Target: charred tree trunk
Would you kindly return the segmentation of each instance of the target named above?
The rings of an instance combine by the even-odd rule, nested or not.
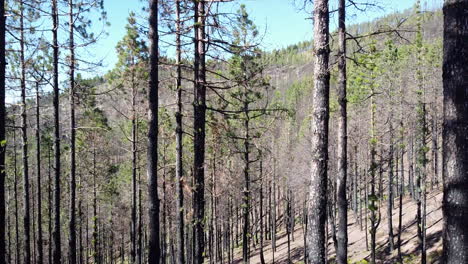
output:
[[[39,88],[39,84],[40,83],[36,82],[36,129],[35,133],[36,141],[36,161],[37,169],[36,167],[37,173],[37,207],[38,205],[37,220],[38,233],[37,242],[37,251],[38,253],[37,264],[43,264],[43,245],[42,222],[42,197],[41,174],[41,151],[40,128],[40,101]]]
[[[149,121],[148,144],[148,171],[149,205],[149,229],[148,264],[160,264],[160,236],[159,213],[159,202],[157,186],[157,171],[158,153],[157,149],[158,139],[158,89],[159,85],[158,68],[159,64],[158,41],[158,0],[150,0],[149,18],[150,62],[149,87]]]
[[[30,190],[29,192],[30,185],[29,181],[28,148],[27,120],[26,91],[26,75],[25,54],[24,23],[24,12],[23,1],[20,1],[20,51],[21,73],[21,122],[22,139],[23,183],[23,204],[24,208],[23,221],[24,249],[24,263],[29,264],[31,261],[31,250],[30,227]]]
[[[69,43],[70,57],[69,78],[70,86],[69,93],[70,115],[70,191],[70,200],[69,204],[70,208],[69,215],[69,238],[68,242],[69,248],[69,264],[76,264],[77,255],[76,254],[76,146],[76,132],[75,109],[75,54],[74,31],[74,23],[75,19],[73,11],[73,0],[68,0],[69,10]]]
[[[60,201],[61,197],[60,192],[60,176],[61,172],[60,165],[61,165],[60,158],[60,142],[59,103],[59,99],[60,93],[59,88],[58,71],[59,57],[58,34],[59,20],[57,4],[57,0],[52,0],[52,13],[53,27],[52,31],[53,35],[53,95],[54,121],[54,183],[55,187],[54,192],[54,217],[53,244],[53,264],[62,264],[61,248],[60,219]]]
[[[15,260],[15,264],[19,264],[21,263],[20,258],[20,254],[21,246],[19,234],[19,208],[18,187],[18,180],[17,159],[17,152],[16,148],[17,142],[16,135],[16,131],[14,128],[13,133],[13,152],[14,158],[13,156],[14,176],[14,183],[13,187],[15,204],[15,237],[16,245]]]
[[[195,24],[194,51],[194,101],[193,105],[194,109],[194,137],[193,141],[194,147],[194,192],[193,196],[194,218],[194,248],[195,246],[194,264],[202,264],[204,259],[205,251],[204,226],[205,208],[204,186],[205,178],[204,166],[205,154],[205,141],[206,97],[206,79],[205,56],[205,1],[194,1],[194,20]]]
[[[314,45],[315,53],[314,88],[313,97],[314,105],[312,111],[312,123],[311,127],[312,135],[311,143],[312,147],[311,179],[310,186],[308,206],[308,235],[307,239],[308,255],[310,263],[325,263],[326,259],[325,242],[325,231],[327,208],[327,174],[328,152],[328,137],[329,103],[330,75],[328,66],[329,62],[329,25],[328,0],[319,0],[314,2]]]
[[[393,223],[392,219],[393,213],[393,202],[394,194],[393,189],[394,167],[394,155],[393,128],[391,122],[390,123],[390,141],[389,146],[390,150],[389,153],[388,176],[388,198],[387,209],[388,231],[388,236],[389,250],[392,251],[394,250],[394,242]]]
[[[449,0],[444,3],[443,11],[444,15],[444,34],[443,77],[444,111],[443,150],[444,192],[443,204],[444,222],[444,231],[443,240],[444,250],[443,257],[446,264],[468,263],[468,224],[468,177],[468,150],[467,146],[468,136],[467,130],[468,118],[468,92],[466,83],[468,72],[468,48],[466,41],[468,34],[468,0]]]
[[[132,159],[132,194],[131,217],[131,228],[130,232],[131,236],[131,248],[130,253],[131,259],[131,263],[136,263],[137,239],[137,234],[136,236],[137,228],[137,150],[137,123],[136,102],[137,90],[136,86],[135,73],[135,64],[131,64],[131,83],[132,89],[131,108],[132,114],[131,112],[132,139],[131,137]]]
[[[260,260],[261,264],[265,264],[264,251],[263,249],[264,245],[264,225],[263,200],[264,196],[263,191],[263,185],[264,181],[263,176],[263,157],[260,157],[260,200],[259,198],[260,205],[259,203],[260,209],[260,256]]]
[[[338,211],[337,222],[337,237],[336,260],[338,264],[347,264],[347,245],[348,241],[347,230],[347,225],[348,221],[347,216],[347,210],[348,206],[346,190],[347,186],[347,109],[346,86],[347,79],[346,74],[346,17],[345,13],[346,5],[345,0],[339,0],[338,15],[339,50],[338,55],[339,80],[338,87],[338,99],[340,115],[339,115],[338,138],[338,164],[337,187],[337,207]]]
[[[181,39],[181,33],[180,0],[176,0],[176,62],[177,66],[176,75],[177,102],[176,123],[176,182],[177,190],[177,213],[176,217],[177,221],[177,235],[178,239],[177,254],[177,264],[184,264],[185,260],[184,249],[185,245],[184,236],[184,203],[183,180],[183,143],[182,100],[182,71],[181,58],[182,54]]]
[[[5,130],[6,122],[5,90],[5,70],[6,66],[5,53],[5,35],[6,31],[5,24],[6,20],[5,11],[5,0],[1,0],[0,3],[0,264],[6,264],[6,247],[5,243],[6,239],[5,232],[5,219],[6,215],[5,210],[5,191],[6,169],[5,165],[6,147],[6,128]]]

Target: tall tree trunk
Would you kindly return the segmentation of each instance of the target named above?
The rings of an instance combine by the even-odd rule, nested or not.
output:
[[[0,0],[0,264],[6,264],[5,225],[4,223],[6,215],[5,210],[5,191],[6,169],[5,163],[6,145],[6,118],[5,95],[5,70],[6,66],[5,53],[5,35],[6,31],[5,24],[6,20],[5,11],[5,0]]]
[[[403,86],[400,89],[400,129],[399,127],[400,133],[400,156],[401,160],[400,165],[401,177],[399,197],[399,206],[398,229],[398,260],[402,263],[403,259],[402,258],[402,254],[401,250],[402,242],[401,238],[402,228],[403,204],[403,199],[405,186],[404,184],[405,182],[404,177],[405,173],[404,168],[405,140],[405,133],[403,121],[404,116],[403,103],[404,98],[403,91]]]
[[[157,171],[158,153],[157,149],[158,139],[158,89],[159,85],[158,70],[159,63],[158,42],[158,0],[150,0],[149,17],[150,65],[149,88],[149,121],[148,144],[148,177],[149,199],[149,229],[148,264],[160,264],[160,242],[159,209],[159,202],[157,186]]]
[[[48,159],[48,191],[47,189],[48,195],[48,243],[49,241],[48,250],[48,264],[52,264],[53,260],[53,243],[52,245],[53,237],[53,222],[52,224],[53,218],[53,192],[52,187],[53,183],[52,176],[52,172],[51,151],[51,146],[47,145]]]
[[[389,125],[390,135],[389,151],[388,178],[388,197],[387,210],[388,232],[388,236],[389,250],[392,251],[394,250],[394,244],[393,221],[393,206],[394,194],[393,189],[394,167],[394,154],[393,129],[391,121]]]
[[[260,206],[260,234],[260,260],[261,264],[265,264],[264,253],[263,246],[264,248],[264,226],[263,215],[264,217],[263,208],[263,185],[264,181],[263,176],[263,157],[260,157],[260,200],[259,198]]]
[[[417,30],[415,44],[416,42],[417,54],[417,68],[416,72],[417,88],[417,105],[416,109],[417,113],[417,127],[416,131],[417,135],[417,162],[416,166],[417,170],[417,188],[418,192],[417,203],[417,224],[418,228],[417,232],[419,240],[421,253],[421,263],[426,264],[426,255],[425,220],[426,182],[426,166],[427,162],[426,157],[426,137],[427,133],[426,116],[426,105],[425,98],[426,94],[425,89],[423,72],[422,71],[424,55],[423,46],[422,27],[421,22],[422,16],[420,13],[420,4],[418,0],[416,5],[417,23]]]
[[[161,144],[163,149],[162,154],[162,192],[163,196],[162,203],[162,222],[161,245],[161,259],[163,264],[167,264],[167,229],[166,225],[167,221],[167,196],[166,185],[167,181],[166,178],[166,170],[167,166],[166,161],[166,150],[167,146],[165,142],[165,137],[163,136],[162,140],[162,144]]]
[[[314,44],[315,54],[314,83],[312,118],[311,130],[312,132],[311,144],[312,148],[311,177],[308,206],[308,235],[307,239],[308,255],[310,263],[325,263],[326,259],[325,242],[325,230],[327,207],[327,174],[328,152],[328,132],[329,110],[329,90],[330,86],[329,57],[329,27],[328,0],[318,0],[314,2]]]
[[[57,0],[52,0],[52,13],[53,27],[52,31],[53,35],[53,92],[54,123],[54,183],[55,187],[54,192],[54,217],[53,244],[53,260],[54,264],[62,264],[61,249],[60,216],[60,176],[61,172],[60,165],[61,165],[60,158],[60,134],[59,111],[60,113],[59,104],[59,99],[60,93],[59,88],[58,71],[59,57],[58,34],[59,20],[57,4]]]
[[[250,239],[250,221],[249,217],[250,207],[250,201],[251,197],[250,192],[250,146],[249,123],[249,107],[246,96],[247,90],[244,93],[244,108],[243,106],[245,116],[244,125],[244,143],[243,156],[244,166],[243,170],[244,176],[243,204],[243,242],[243,263],[245,264],[249,263],[250,251],[249,253]]]
[[[96,173],[96,149],[94,145],[93,148],[93,181],[93,219],[92,217],[93,223],[92,240],[93,248],[93,252],[92,256],[93,256],[94,263],[98,264],[100,263],[99,248],[98,226],[99,221],[98,220],[97,190]]]
[[[370,159],[370,189],[371,187],[370,194],[367,198],[370,203],[368,207],[371,213],[370,219],[371,229],[370,227],[371,249],[371,259],[370,263],[375,264],[376,262],[376,234],[379,223],[376,215],[377,209],[376,201],[378,200],[375,190],[375,178],[377,166],[376,159],[376,147],[377,143],[376,130],[376,105],[375,101],[374,88],[373,84],[371,84],[371,126]],[[393,234],[391,234],[391,243],[393,247]],[[390,159],[394,158],[391,155]],[[392,170],[390,167],[390,171]],[[391,214],[390,217],[391,220]]]
[[[29,192],[30,185],[29,181],[28,148],[27,120],[26,91],[26,75],[25,54],[24,23],[24,12],[23,1],[21,0],[20,3],[20,50],[21,72],[21,115],[22,125],[21,123],[22,138],[23,182],[23,204],[24,208],[23,221],[24,249],[24,263],[29,264],[31,261],[31,254],[30,223],[30,190]]]
[[[277,158],[273,157],[273,163],[272,184],[272,213],[271,224],[272,244],[271,242],[272,248],[272,259],[274,263],[274,254],[276,251],[276,216],[277,218],[276,210],[277,206],[276,193],[276,159]]]
[[[205,46],[205,1],[194,1],[194,20],[195,24],[194,51],[194,101],[193,105],[194,109],[194,137],[193,141],[194,147],[194,192],[193,196],[194,218],[194,242],[195,249],[194,264],[202,264],[205,252],[204,229],[205,206],[204,189],[204,182],[205,138],[206,90]]]
[[[142,264],[143,260],[142,255],[144,251],[142,243],[143,227],[143,223],[142,208],[143,210],[142,203],[142,194],[141,185],[142,185],[140,169],[138,172],[139,182],[138,199],[139,203],[138,205],[139,209],[138,222],[138,229],[137,233],[138,237],[138,249],[137,254],[138,260],[138,264]]]
[[[336,259],[338,264],[347,264],[347,245],[348,241],[347,230],[347,207],[348,207],[346,194],[347,182],[347,109],[346,86],[347,77],[346,76],[346,18],[345,11],[346,5],[345,0],[339,0],[338,14],[339,40],[338,65],[339,72],[338,95],[339,96],[338,100],[340,112],[339,118],[338,137],[338,164],[337,187],[337,207],[338,211],[337,224],[337,240]]]
[[[467,130],[468,118],[468,92],[467,88],[468,64],[468,47],[467,43],[468,31],[468,0],[447,0],[444,4],[443,11],[444,15],[443,82],[444,106],[443,149],[444,193],[443,202],[444,226],[443,244],[444,248],[443,258],[446,264],[468,263],[468,224],[468,171],[468,150],[467,146],[468,136]]]
[[[181,31],[180,4],[181,0],[176,0],[176,62],[177,66],[176,75],[177,102],[176,123],[176,175],[177,197],[177,213],[176,217],[177,221],[177,235],[178,239],[177,254],[177,264],[184,264],[185,260],[184,249],[185,245],[184,236],[184,204],[183,181],[183,145],[182,100],[182,71],[181,58],[182,54],[181,39]]]
[[[17,152],[16,148],[17,144],[16,133],[16,129],[14,129],[13,132],[13,152],[14,158],[13,156],[14,176],[14,184],[13,188],[14,192],[15,208],[15,237],[16,245],[15,260],[15,264],[19,264],[21,263],[20,256],[21,244],[19,234],[19,208],[18,187],[18,180],[17,159]],[[15,121],[14,124],[15,126]]]
[[[137,227],[137,167],[137,123],[136,102],[137,90],[136,86],[135,73],[135,65],[136,64],[132,63],[131,67],[131,84],[132,88],[131,109],[132,113],[131,114],[132,137],[131,141],[132,155],[132,194],[131,217],[131,231],[130,229],[131,237],[131,263],[135,263],[136,261],[137,239],[136,235]]]
[[[433,110],[432,127],[432,133],[431,131],[432,137],[432,169],[433,175],[432,179],[433,185],[439,186],[439,181],[438,172],[439,168],[438,151],[439,146],[438,145],[438,128],[437,124],[438,124],[437,118],[438,118],[436,110],[436,106],[433,106]]]
[[[36,162],[37,168],[36,166],[37,174],[37,204],[38,208],[37,217],[38,235],[37,240],[37,249],[38,253],[37,264],[43,264],[43,245],[42,222],[42,201],[41,170],[41,151],[40,128],[40,103],[39,86],[39,82],[36,82],[36,129],[35,133],[36,139]]]
[[[69,45],[70,55],[69,78],[70,86],[69,93],[70,115],[70,187],[70,200],[69,204],[70,208],[69,215],[69,264],[76,264],[76,192],[76,152],[75,148],[76,138],[75,106],[75,54],[74,31],[74,23],[75,19],[73,11],[73,0],[68,0],[69,10]]]

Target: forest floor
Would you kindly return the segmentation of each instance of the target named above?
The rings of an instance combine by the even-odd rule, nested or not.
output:
[[[427,199],[427,226],[426,230],[427,238],[427,257],[428,263],[439,263],[442,247],[442,193],[439,189],[428,192]],[[417,226],[416,222],[417,206],[416,201],[406,195],[403,200],[402,225],[402,232],[401,236],[402,244],[402,254],[404,263],[420,263],[420,252],[418,248],[419,242],[417,235]],[[354,212],[350,211],[348,215],[348,245],[349,263],[368,263],[370,252],[366,247],[366,240],[365,225],[361,231],[360,225],[356,220]],[[388,248],[388,222],[386,201],[380,208],[381,216],[381,221],[377,231],[377,263],[386,264],[397,263],[398,257],[396,248],[392,253]],[[288,263],[288,249],[287,236],[284,231],[278,235],[277,242],[277,248],[273,258],[271,245],[271,241],[265,241],[264,246],[264,255],[266,263],[277,263],[279,264]],[[303,228],[299,224],[294,233],[294,241],[291,240],[291,255],[292,263],[303,263],[304,247]],[[398,216],[399,212],[398,207],[399,200],[396,197],[392,216],[393,222],[394,243],[397,245],[398,223]],[[250,263],[255,264],[260,263],[260,252],[259,247],[252,249]],[[330,263],[335,263],[333,262],[335,252],[332,239],[330,237],[328,245],[328,250],[330,258]],[[242,263],[242,258],[241,247],[239,249],[236,260],[232,263]],[[370,235],[368,238],[370,244]]]

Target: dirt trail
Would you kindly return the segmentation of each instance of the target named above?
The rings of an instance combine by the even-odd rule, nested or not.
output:
[[[428,263],[438,263],[438,256],[440,255],[442,247],[442,213],[441,209],[442,199],[442,193],[439,189],[428,194],[427,199],[427,249]],[[402,233],[401,237],[402,241],[402,254],[404,259],[404,263],[420,263],[420,253],[418,247],[417,228],[416,221],[417,205],[415,201],[409,197],[404,197],[403,202]],[[357,222],[353,212],[348,213],[348,236],[349,242],[348,247],[348,251],[350,263],[368,263],[359,261],[369,258],[370,252],[366,248],[366,236],[364,231]],[[397,263],[397,249],[389,253],[388,246],[388,225],[386,211],[386,204],[383,204],[381,208],[382,218],[377,233],[377,263],[388,264]],[[278,264],[288,263],[287,237],[284,232],[279,234],[277,241],[277,249],[274,255],[274,262],[272,258],[272,250],[270,241],[266,241],[264,247],[264,254],[266,263],[280,263]],[[297,228],[294,234],[295,240],[291,242],[291,255],[292,263],[303,263],[304,245],[302,228]],[[394,243],[397,244],[398,219],[398,199],[395,199],[395,206],[392,217],[393,221]],[[260,263],[259,249],[257,248],[252,250],[250,263],[255,264]],[[334,259],[334,247],[331,237],[328,246],[330,259]],[[242,263],[241,258],[241,254],[237,254],[238,257],[234,263]]]

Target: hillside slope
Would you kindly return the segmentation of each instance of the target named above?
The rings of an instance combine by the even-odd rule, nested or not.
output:
[[[434,190],[427,195],[427,225],[428,263],[439,263],[438,261],[442,247],[442,212],[441,208],[442,198],[442,192],[439,190]],[[417,206],[416,201],[409,197],[405,197],[403,201],[402,234],[402,254],[404,259],[404,263],[420,263],[419,256],[416,220]],[[366,260],[370,257],[370,252],[366,247],[366,239],[365,228],[361,229],[353,212],[349,212],[348,217],[349,221],[348,228],[349,241],[348,250],[350,263],[367,263]],[[386,212],[386,206],[383,204],[381,208],[382,216],[381,222],[377,234],[377,263],[388,264],[397,263],[397,249],[392,252],[388,252],[388,228]],[[303,241],[303,230],[300,226],[295,231],[294,236],[295,240],[291,242],[291,253],[292,263],[303,263],[304,244]],[[278,237],[277,246],[274,263],[279,264],[288,263],[287,241],[287,237],[283,231]],[[271,241],[266,241],[264,251],[265,259],[266,263],[273,263],[272,257]],[[395,238],[395,245],[397,242],[398,220],[398,208],[393,211],[393,223]],[[259,256],[260,252],[258,247],[252,251],[250,264],[261,264]],[[328,246],[330,259],[329,263],[333,263],[334,253],[333,241],[330,236]],[[235,263],[242,263],[241,254],[238,254]],[[398,204],[397,198],[394,205]]]

